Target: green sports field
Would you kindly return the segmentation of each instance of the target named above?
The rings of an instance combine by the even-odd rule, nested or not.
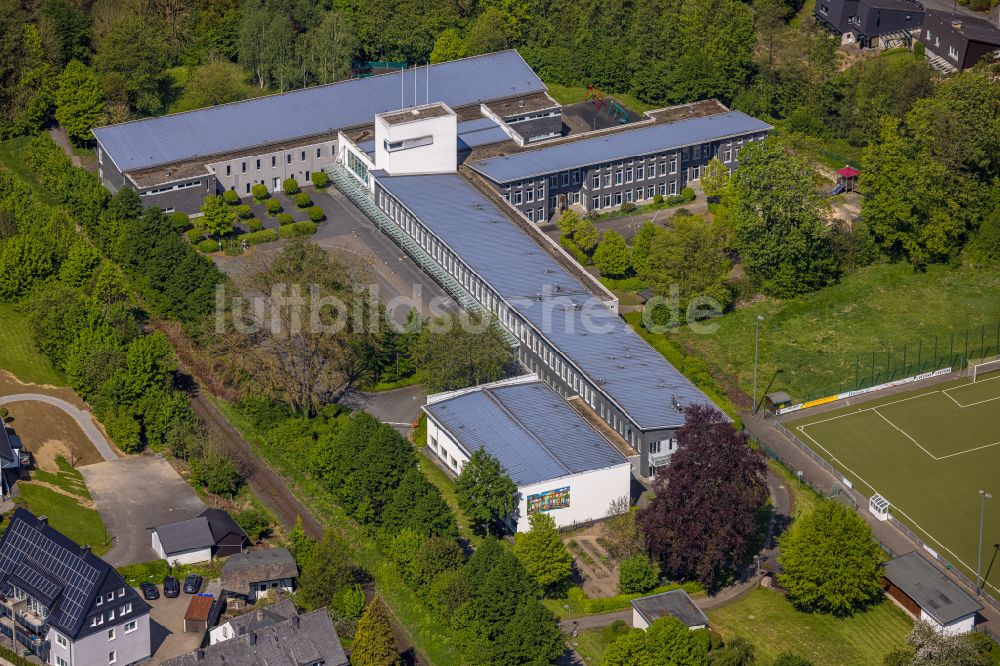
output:
[[[925,543],[971,579],[975,579],[980,507],[979,488],[992,493],[995,499],[987,502],[983,544],[983,570],[984,576],[994,554],[994,544],[1000,544],[1000,372],[993,372],[972,383],[967,379],[920,388],[854,404],[847,408],[808,416],[784,423],[801,441],[836,467],[867,497],[877,492],[890,502],[892,515],[912,529]],[[986,582],[996,598],[1000,596],[1000,552]]]

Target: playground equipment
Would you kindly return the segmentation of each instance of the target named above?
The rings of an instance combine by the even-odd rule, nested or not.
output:
[[[586,95],[584,102],[594,99],[595,109],[599,113],[602,109],[617,122],[620,124],[627,124],[630,120],[629,112],[615,100],[604,96],[603,92],[592,84],[587,87]]]
[[[628,112],[620,105],[615,101],[613,99],[608,112],[619,124],[626,124],[630,121]]]
[[[835,188],[831,191],[831,195],[836,195],[846,191],[855,191],[858,176],[860,176],[860,171],[845,165],[846,166],[836,171],[838,178]]]
[[[587,86],[587,91],[584,102],[594,99],[595,107],[595,111],[600,111],[602,107],[607,111],[607,102],[602,91],[591,84]]]

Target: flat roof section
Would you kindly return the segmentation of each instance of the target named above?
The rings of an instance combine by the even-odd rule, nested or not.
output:
[[[982,609],[981,605],[929,562],[916,550],[887,562],[884,567],[884,577],[901,590],[939,623],[945,625],[965,617]]]
[[[672,405],[675,398],[683,407],[692,404],[715,405],[685,377],[520,229],[468,182],[456,174],[393,176],[373,174],[380,185],[390,192],[507,301],[511,307],[532,323],[553,346],[570,359],[644,430],[669,429],[683,425],[684,415]]]
[[[371,124],[374,115],[420,104],[429,90],[430,100],[443,102],[454,108],[545,91],[545,86],[515,50],[508,50],[395,73],[345,81],[181,113],[95,128],[93,134],[122,172],[241,150]]]
[[[525,151],[517,154],[490,158],[470,163],[468,166],[498,184],[547,175],[551,173],[608,162],[632,158],[748,133],[768,131],[773,128],[769,124],[738,111],[731,111],[662,124],[653,124],[572,142],[558,144]]]
[[[681,621],[689,628],[707,626],[709,622],[703,611],[695,604],[685,590],[677,589],[662,593],[639,598],[631,601],[632,605],[649,624],[660,618],[667,616],[673,617]]]
[[[499,460],[513,481],[520,486],[537,483],[629,463],[610,443],[586,422],[566,401],[540,380],[527,383],[482,388],[426,405],[424,409],[470,453],[483,449]]]
[[[438,102],[403,110],[380,114],[379,115],[386,124],[391,125],[405,124],[413,121],[452,115],[455,113],[445,105]]]

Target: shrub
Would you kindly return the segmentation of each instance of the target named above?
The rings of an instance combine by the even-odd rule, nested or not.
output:
[[[269,193],[266,186],[262,184],[255,184],[252,188],[252,195],[255,201],[261,202],[268,198]]]
[[[258,218],[254,218],[247,221],[246,225],[247,229],[251,232],[255,232],[259,231],[263,229],[263,223]]]
[[[252,542],[256,542],[268,535],[270,531],[270,521],[266,513],[257,509],[248,509],[236,513],[233,517],[235,521],[246,533]]]
[[[301,209],[306,208],[312,206],[312,201],[310,196],[306,193],[298,193],[293,197],[297,207]]]
[[[668,205],[677,205],[687,203],[694,200],[696,197],[694,190],[688,187],[682,189],[681,194],[669,196],[666,201]]]
[[[5,422],[9,415],[9,410],[5,407],[0,407],[0,424]]]
[[[250,206],[245,204],[241,204],[234,207],[234,211],[239,219],[250,219],[253,214]]]
[[[204,456],[191,462],[192,474],[192,479],[211,493],[232,497],[236,494],[243,482],[243,478],[232,459],[207,451]]]
[[[624,594],[646,592],[656,587],[658,579],[654,566],[645,554],[640,553],[621,561],[619,565],[619,591]]]
[[[222,250],[226,256],[240,256],[243,252],[242,242],[237,239],[225,239],[222,244]]]
[[[316,233],[316,224],[311,221],[302,221],[286,225],[281,227],[279,234],[281,238],[291,238],[310,235]]]
[[[197,243],[196,247],[200,252],[205,253],[211,253],[219,250],[219,244],[217,241],[210,239],[205,239]]]
[[[280,213],[277,215],[277,219],[282,227],[283,226],[293,223],[294,219],[290,213]]]
[[[663,204],[664,200],[664,198],[662,194],[658,193],[654,195],[653,200],[653,204],[658,206]]]
[[[223,193],[223,199],[226,204],[232,205],[236,205],[240,203],[240,198],[238,194],[233,190],[228,190]]]
[[[294,195],[300,192],[300,187],[296,179],[292,178],[287,178],[282,183],[282,189],[285,193],[290,195]]]
[[[314,186],[318,188],[325,188],[329,183],[329,178],[326,172],[322,171],[318,171],[311,174],[311,180]]]
[[[626,213],[630,213],[636,211],[636,206],[633,202],[629,202],[625,201],[627,202],[622,203],[620,208],[621,212]]]
[[[319,222],[326,218],[322,208],[314,205],[307,209],[307,213],[310,220],[314,222]]]
[[[173,230],[178,233],[182,233],[190,228],[191,224],[189,217],[185,213],[179,212],[174,212],[169,215],[168,219]]]
[[[560,240],[561,245],[582,265],[589,265],[591,261],[590,257],[582,250],[569,238],[563,235]]]
[[[689,187],[684,187],[681,192],[681,196],[684,197],[685,201],[693,201],[696,197],[695,193],[693,189]]]
[[[184,233],[188,241],[192,243],[196,243],[204,237],[205,233],[203,229],[199,228],[193,228]]]
[[[279,235],[277,231],[273,229],[262,229],[264,230],[244,234],[240,236],[240,240],[245,242],[250,245],[257,245],[278,240]]]
[[[265,207],[268,214],[273,216],[279,213],[282,209],[281,203],[277,199],[271,198],[265,201]]]

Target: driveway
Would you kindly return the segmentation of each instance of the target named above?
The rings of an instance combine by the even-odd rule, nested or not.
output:
[[[114,566],[151,561],[157,557],[151,546],[150,528],[158,525],[187,519],[195,516],[206,508],[194,492],[164,458],[156,456],[136,456],[79,468],[114,545],[103,558]]]
[[[81,409],[62,399],[47,395],[32,393],[17,394],[0,397],[0,405],[5,405],[11,403],[32,401],[44,403],[55,407],[61,410],[71,417],[79,426],[101,455],[107,461],[117,461],[118,457],[101,431],[97,426],[90,412]]]
[[[162,595],[162,585],[158,585],[161,595],[159,599],[147,602],[151,607],[150,620],[152,656],[149,664],[155,665],[180,655],[188,653],[200,647],[205,633],[183,632],[183,618],[193,595],[181,593],[177,598],[167,598]]]

